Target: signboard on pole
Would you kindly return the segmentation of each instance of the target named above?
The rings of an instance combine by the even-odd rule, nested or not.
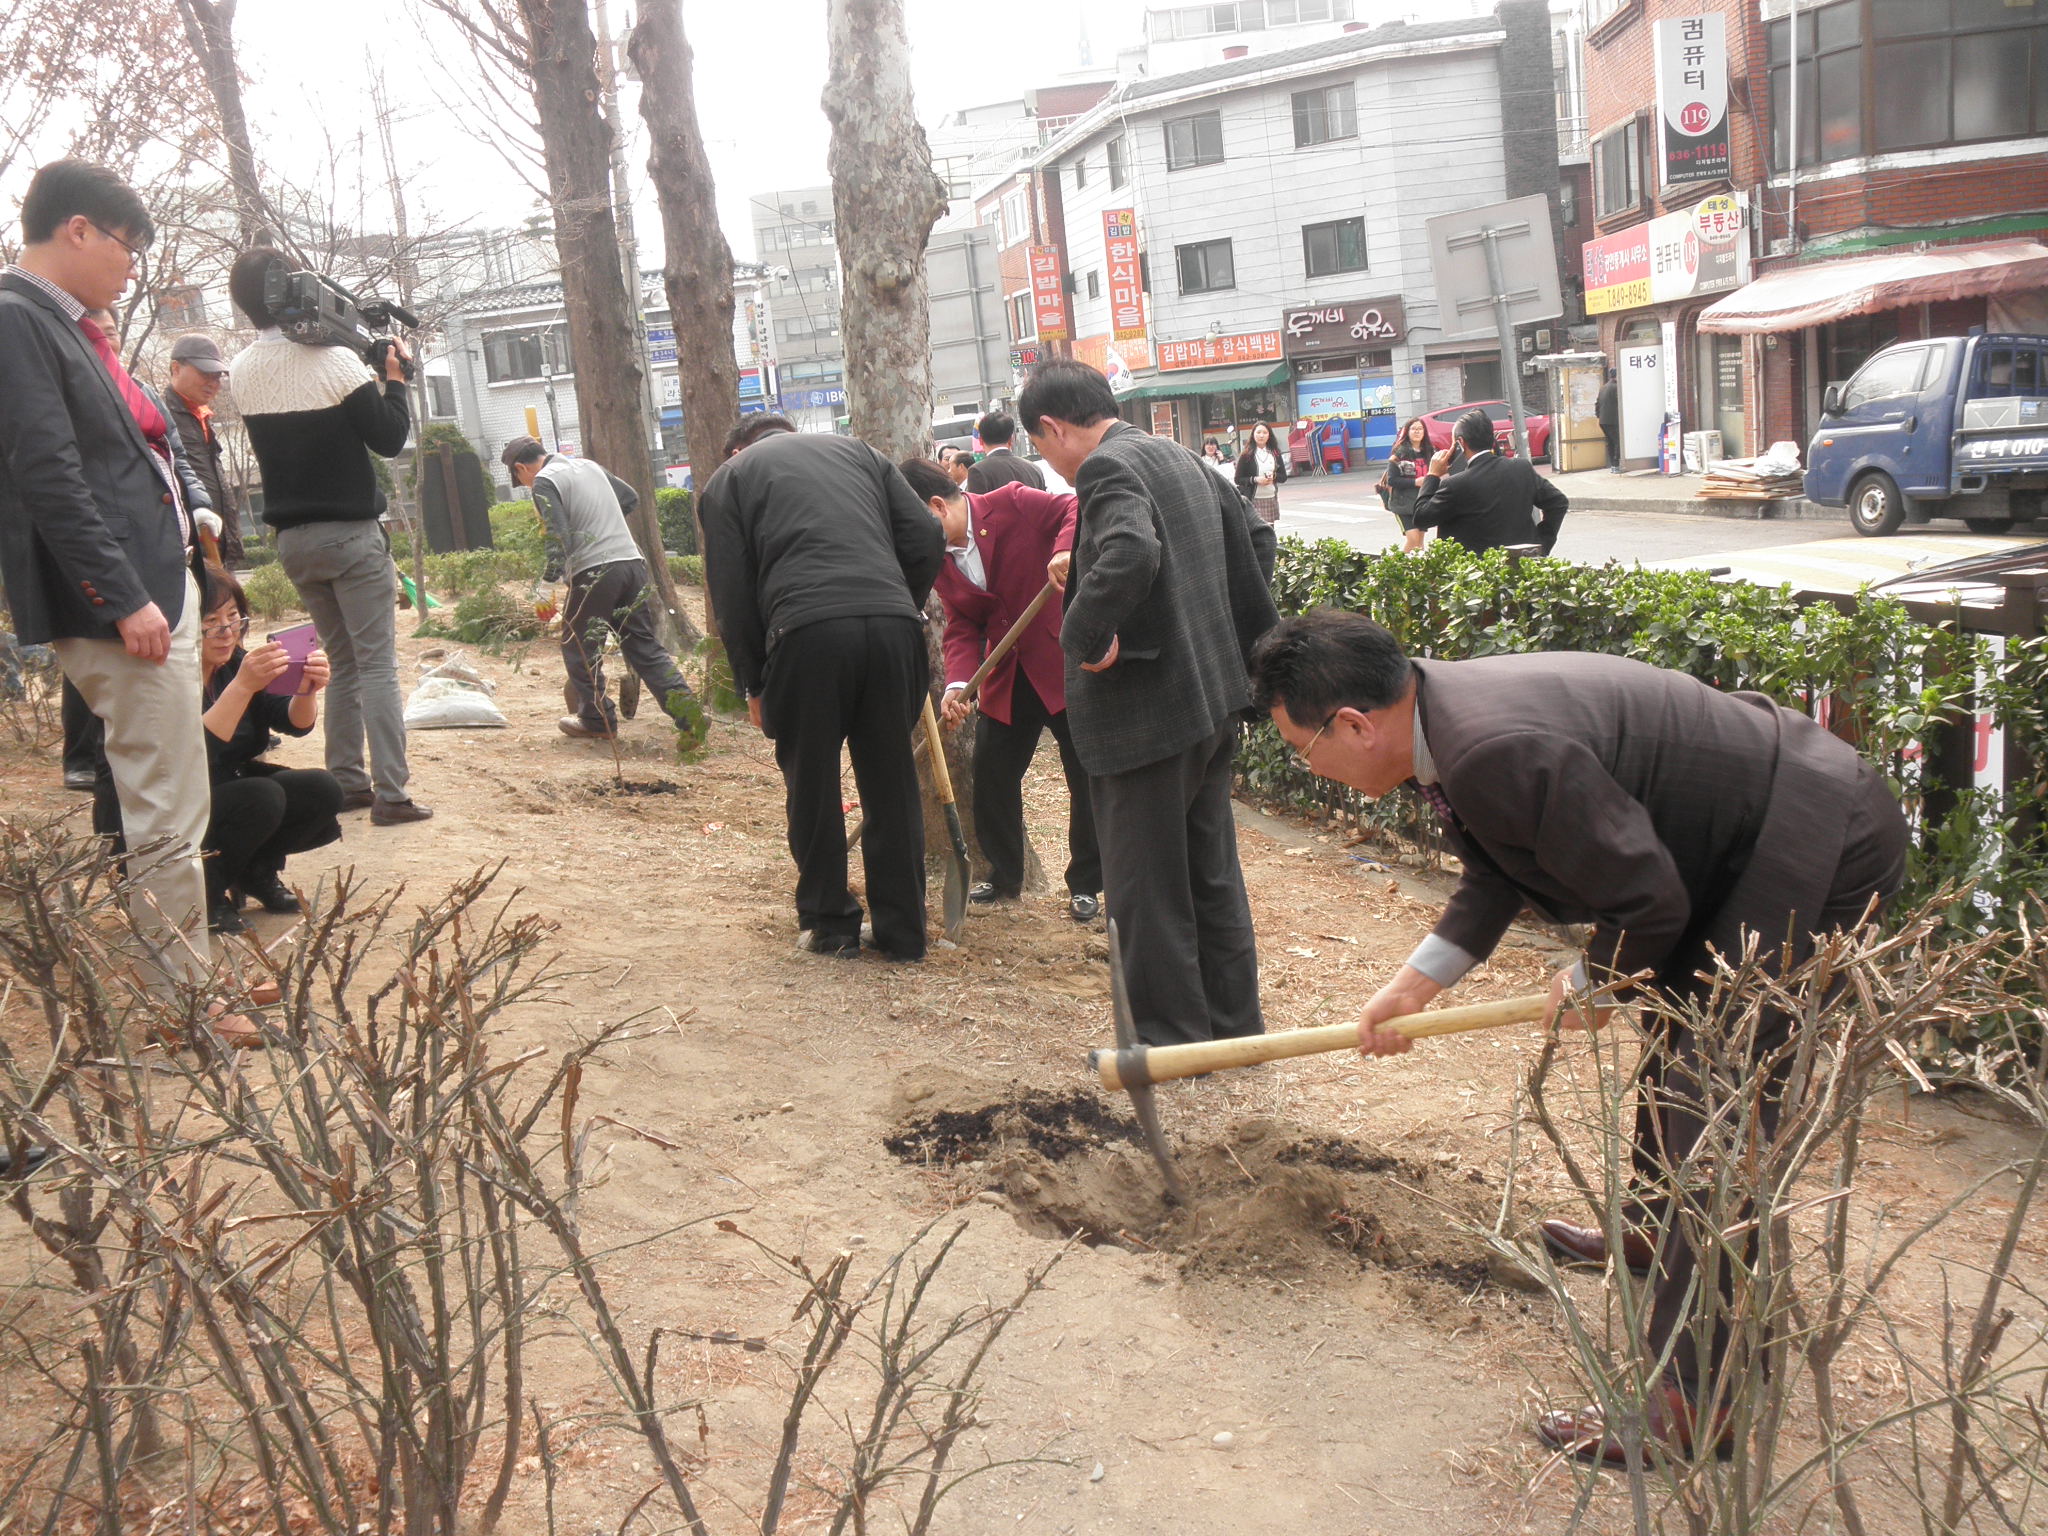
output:
[[[1725,15],[1716,13],[1664,19],[1655,22],[1654,47],[1659,129],[1658,158],[1663,186],[1694,181],[1727,179],[1730,173],[1728,60]]]
[[[649,326],[647,330],[648,348],[648,361],[654,365],[674,365],[677,360],[675,333],[672,327]]]
[[[1042,341],[1066,340],[1069,336],[1066,297],[1061,273],[1058,247],[1051,245],[1033,245],[1028,250],[1036,337]]]
[[[1549,198],[1534,195],[1437,217],[1425,221],[1444,341],[1493,339],[1499,348],[1500,368],[1517,454],[1529,455],[1514,326],[1561,318],[1563,306]]]
[[[1102,213],[1112,339],[1118,341],[1141,339],[1147,334],[1134,208],[1106,210]]]

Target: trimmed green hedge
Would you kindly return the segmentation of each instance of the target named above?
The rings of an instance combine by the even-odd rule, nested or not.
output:
[[[673,554],[689,556],[698,554],[697,532],[691,491],[676,487],[663,487],[656,491],[657,515],[661,539],[664,549]]]
[[[1828,604],[1801,605],[1788,589],[1714,580],[1701,573],[1513,559],[1498,550],[1478,557],[1445,540],[1416,555],[1371,555],[1334,540],[1311,544],[1283,539],[1274,594],[1283,615],[1326,605],[1365,614],[1386,625],[1413,655],[1451,659],[1540,650],[1582,650],[1620,655],[1689,673],[1721,689],[1753,689],[1822,718],[1884,772],[1918,828],[1904,903],[1956,883],[1974,883],[1975,897],[1950,913],[1958,926],[2017,925],[2037,888],[2048,883],[2048,854],[2040,830],[2048,729],[2048,638],[2009,639],[1999,656],[1988,638],[1921,623],[1896,601],[1867,595],[1848,615]],[[1238,768],[1241,785],[1263,801],[1299,809],[1313,807],[1408,833],[1421,830],[1415,808],[1400,796],[1379,805],[1292,769],[1276,731],[1263,722],[1246,729]],[[1925,768],[1940,732],[1967,728],[1975,710],[2004,722],[2008,759],[2025,766],[2008,793],[1943,786]]]

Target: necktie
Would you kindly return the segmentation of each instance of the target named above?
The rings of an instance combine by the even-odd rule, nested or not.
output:
[[[1417,791],[1432,808],[1444,827],[1462,831],[1462,826],[1437,783],[1425,783],[1413,780]]]

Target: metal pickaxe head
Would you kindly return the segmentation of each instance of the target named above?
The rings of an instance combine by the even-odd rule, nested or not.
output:
[[[1117,923],[1113,917],[1108,924],[1109,959],[1116,1048],[1114,1065],[1121,1085],[1128,1093],[1147,1146],[1161,1172],[1170,1203],[1189,1204],[1187,1189],[1164,1135],[1158,1115],[1151,1077],[1146,1070],[1146,1047],[1138,1036],[1128,994]],[[1104,1051],[1090,1051],[1090,1067],[1100,1072]]]

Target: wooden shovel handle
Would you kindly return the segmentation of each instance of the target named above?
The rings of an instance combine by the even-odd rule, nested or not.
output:
[[[1357,1048],[1360,1037],[1359,1025],[1350,1023],[1262,1035],[1148,1048],[1143,1055],[1148,1080],[1157,1082],[1317,1053]],[[1383,1022],[1380,1027],[1413,1039],[1539,1021],[1550,1005],[1547,993],[1472,1004],[1402,1016]],[[1127,1087],[1119,1067],[1120,1052],[1106,1050],[1090,1053],[1104,1087],[1115,1090]]]
[[[949,805],[954,804],[954,792],[942,742],[939,735],[937,718],[930,695],[925,693],[922,714],[926,741],[932,748],[929,755],[935,783],[942,803]]]

